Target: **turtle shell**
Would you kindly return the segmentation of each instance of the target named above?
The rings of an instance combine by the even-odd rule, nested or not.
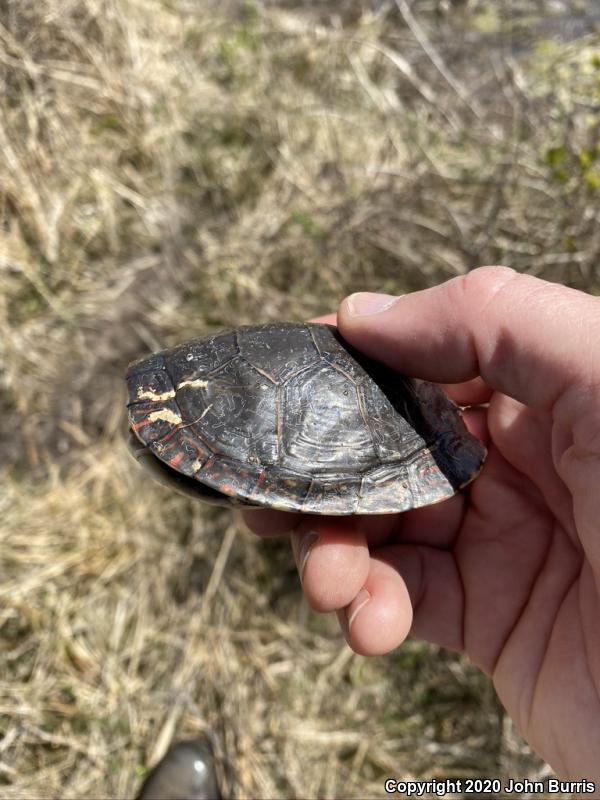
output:
[[[448,499],[479,473],[486,453],[482,444],[466,430],[458,408],[437,385],[403,376],[358,353],[342,339],[336,328],[322,324],[276,323],[240,328],[192,340],[133,363],[128,369],[129,415],[134,454],[161,479],[206,500],[314,513],[339,515],[398,512]]]

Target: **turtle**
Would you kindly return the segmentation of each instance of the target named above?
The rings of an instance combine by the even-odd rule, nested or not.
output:
[[[331,515],[384,514],[400,512],[442,501],[469,484],[480,473],[486,454],[485,446],[466,429],[459,409],[438,385],[399,373],[355,350],[331,324],[276,322],[222,331],[199,337],[133,362],[127,369],[130,450],[160,481],[206,502]]]

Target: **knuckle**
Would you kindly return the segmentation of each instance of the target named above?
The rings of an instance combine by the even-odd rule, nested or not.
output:
[[[481,320],[494,302],[500,291],[515,279],[527,279],[511,268],[500,266],[488,266],[475,269],[450,281],[448,287],[452,306],[458,310],[461,316],[467,314],[472,319],[477,319]]]
[[[461,290],[466,296],[479,298],[490,299],[510,281],[520,275],[513,268],[502,266],[483,266],[470,271],[458,279],[462,283]]]

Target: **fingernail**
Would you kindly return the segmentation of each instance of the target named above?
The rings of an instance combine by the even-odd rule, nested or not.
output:
[[[360,292],[353,294],[346,299],[346,306],[350,315],[355,316],[365,316],[379,313],[390,307],[398,298],[398,296],[366,292]]]
[[[348,609],[348,629],[351,630],[353,623],[360,612],[371,599],[371,594],[364,588],[362,588],[350,605]]]
[[[293,547],[300,578],[302,581],[308,559],[311,553],[312,547],[319,537],[318,532],[309,532],[302,534],[292,534],[293,540]]]

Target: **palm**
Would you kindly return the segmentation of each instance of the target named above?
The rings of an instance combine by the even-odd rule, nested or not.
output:
[[[450,549],[460,579],[438,589],[447,592],[447,602],[460,611],[442,633],[438,617],[431,629],[431,620],[415,614],[414,632],[446,645],[463,648],[474,662],[492,676],[500,697],[524,736],[556,769],[565,772],[564,763],[585,763],[585,748],[590,740],[590,724],[600,729],[599,697],[600,661],[593,662],[593,654],[600,652],[597,621],[598,597],[592,575],[576,535],[571,494],[554,469],[551,449],[552,429],[550,415],[534,412],[502,395],[492,397],[487,420],[491,440],[485,468],[466,498],[455,500],[450,522],[444,526],[443,506],[411,512],[407,525],[411,542]],[[573,752],[567,754],[556,745],[567,729]],[[428,524],[418,534],[419,516],[430,522],[436,517],[435,535]],[[406,541],[405,534],[398,531],[398,539]],[[448,632],[453,632],[454,641],[448,639]]]

